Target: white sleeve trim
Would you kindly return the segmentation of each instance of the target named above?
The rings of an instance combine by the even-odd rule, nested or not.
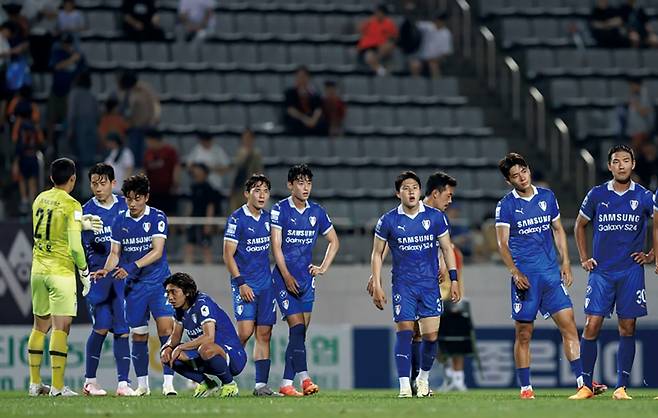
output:
[[[212,318],[207,318],[202,321],[201,320],[201,325],[205,324],[207,322],[216,322],[216,320]]]
[[[335,226],[331,225],[323,232],[322,233],[323,236],[329,233],[331,229],[335,228],[333,227]]]
[[[496,222],[495,225],[495,227],[503,227],[510,228],[510,224],[509,223],[501,222]]]
[[[153,234],[152,237],[160,237],[166,239],[167,239],[167,235],[163,234]]]
[[[234,242],[234,243],[238,244],[239,242],[239,241],[233,238],[228,237],[224,237],[224,241]]]
[[[558,212],[558,215],[554,217],[551,221],[551,222],[555,222],[556,220],[560,219],[560,215]]]
[[[117,241],[113,239],[110,239],[110,242],[116,244],[121,245],[121,242]]]
[[[579,215],[580,215],[589,221],[591,221],[591,218],[585,214],[582,210],[579,210]]]
[[[385,242],[387,241],[386,239],[376,233],[375,234],[374,233],[375,237]]]
[[[449,230],[446,230],[446,231],[438,236],[438,238],[440,238],[446,235],[447,234],[449,234]]]
[[[271,227],[274,228],[278,229],[282,229],[282,226],[274,224],[271,224]]]

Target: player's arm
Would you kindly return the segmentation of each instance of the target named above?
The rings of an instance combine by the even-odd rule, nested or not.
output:
[[[140,269],[152,264],[161,259],[164,253],[165,242],[166,240],[163,236],[159,235],[152,236],[151,250],[141,258],[134,262],[119,266],[113,274],[114,277],[118,279],[124,279],[129,276],[137,273]]]
[[[168,341],[162,346],[160,351],[161,359],[162,363],[173,363],[172,358],[172,354],[174,349],[179,345],[182,338],[183,330],[182,324],[176,320],[174,322],[172,332],[170,337]]]
[[[561,276],[564,284],[569,288],[573,282],[573,275],[571,270],[570,261],[568,253],[568,249],[566,233],[559,217],[557,217],[552,221],[551,225],[553,232],[554,241],[561,258]]]
[[[329,268],[332,264],[339,249],[340,245],[338,237],[336,232],[334,228],[332,228],[324,235],[328,242],[329,243],[327,248],[322,262],[320,266],[310,265],[309,270],[310,274],[314,277],[319,275],[323,275]]]
[[[523,290],[528,289],[530,286],[528,279],[518,268],[515,264],[509,247],[510,227],[504,224],[498,224],[496,227],[497,242],[500,254],[503,262],[510,272],[517,288]]]
[[[293,293],[295,295],[299,295],[299,285],[296,279],[292,276],[287,268],[282,249],[282,233],[280,228],[273,225],[271,229],[272,250],[277,268],[278,268],[283,278],[289,292]]]
[[[121,244],[112,240],[110,251],[106,259],[103,269],[93,272],[92,276],[96,279],[99,279],[105,276],[111,271],[115,269],[119,263],[121,251]]]
[[[372,274],[371,274],[367,283],[367,285],[366,289],[369,295],[372,297],[374,288],[373,283],[373,278]],[[385,243],[384,252],[383,250],[382,257],[382,265],[387,255],[389,251],[389,248],[387,243]]]
[[[448,273],[451,283],[451,299],[454,303],[458,302],[461,298],[459,283],[459,277],[457,269],[457,263],[452,243],[450,238],[450,234],[447,232],[442,235],[439,238],[440,249],[448,269]],[[440,259],[436,261],[440,263]]]
[[[235,255],[238,243],[232,240],[224,239],[223,248],[223,260],[232,278],[232,282],[238,287],[241,297],[245,302],[250,303],[255,300],[255,294],[248,284],[245,283],[245,279],[241,276],[239,268],[235,259]]]
[[[91,286],[90,275],[82,242],[82,224],[81,226],[82,212],[81,207],[78,206],[68,217],[67,234],[68,250],[78,270],[80,282],[81,282],[83,287],[82,291],[82,295],[85,296],[89,293]]]
[[[586,229],[589,219],[581,213],[577,216],[574,228],[574,235],[577,248],[579,254],[579,258],[582,268],[588,272],[593,270],[597,265],[597,261],[593,258],[589,257],[587,248],[586,235]]]
[[[197,350],[201,345],[207,344],[214,343],[215,337],[215,332],[216,324],[214,320],[206,320],[202,325],[203,334],[196,338],[190,341],[180,344],[175,347],[171,353],[170,366],[178,358],[183,351],[190,350]]]
[[[383,310],[383,306],[387,303],[386,296],[381,284],[381,274],[386,246],[387,248],[386,241],[375,235],[373,242],[373,248],[371,256],[371,269],[373,288],[372,296],[373,298],[373,302],[378,309]]]

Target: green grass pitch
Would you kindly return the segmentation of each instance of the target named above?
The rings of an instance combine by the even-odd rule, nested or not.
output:
[[[417,417],[435,417],[566,418],[584,417],[591,418],[635,418],[658,417],[658,401],[652,398],[658,394],[658,390],[629,390],[635,400],[629,401],[612,401],[609,392],[592,400],[580,401],[570,401],[566,399],[574,390],[537,389],[535,401],[519,401],[517,390],[474,390],[464,393],[436,394],[433,398],[417,399],[396,399],[396,391],[324,391],[315,396],[300,399],[284,398],[256,398],[244,392],[239,398],[225,399],[216,398],[194,399],[189,392],[183,392],[176,397],[166,398],[160,395],[143,398],[118,398],[110,396],[103,398],[90,398],[86,397],[53,399],[46,397],[30,398],[23,392],[0,392],[0,416],[4,418],[15,417],[56,417],[69,418],[81,416],[102,417],[126,417],[149,418],[201,416],[206,417],[278,417],[301,418],[346,417],[408,418]]]

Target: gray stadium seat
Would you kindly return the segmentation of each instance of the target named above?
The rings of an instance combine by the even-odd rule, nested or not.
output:
[[[199,60],[198,48],[190,47],[189,43],[176,42],[171,44],[171,48],[172,60],[179,63],[196,62]]]
[[[332,151],[331,140],[325,137],[306,137],[303,142],[304,148],[304,155],[311,158],[326,158],[332,156]]]
[[[647,49],[642,51],[642,59],[643,65],[644,67],[648,67],[654,70],[658,69],[658,54],[655,50],[651,49]]]
[[[451,109],[447,108],[435,107],[430,108],[426,109],[427,119],[429,125],[435,128],[446,128],[450,127],[455,126]]]
[[[246,110],[243,105],[235,104],[223,104],[219,106],[219,119],[220,123],[224,125],[235,126],[243,128],[243,127],[247,126],[247,114]]]
[[[484,125],[484,116],[481,108],[473,108],[465,107],[463,108],[458,108],[455,113],[457,122],[459,126],[470,128],[483,127]]]
[[[402,106],[397,108],[397,121],[398,125],[403,126],[409,128],[420,128],[426,126],[424,115],[424,109],[420,107]]]
[[[446,97],[452,97],[460,95],[459,90],[458,79],[453,77],[445,77],[443,78],[433,79],[430,81],[431,89],[427,95],[434,94]]]
[[[380,211],[379,203],[375,201],[363,200],[359,200],[358,203],[353,204],[353,208],[352,209],[355,223],[362,224],[376,221],[381,214]],[[392,191],[393,187],[389,186]]]
[[[92,30],[96,32],[100,31],[107,32],[115,31],[117,29],[114,18],[114,13],[111,11],[86,11],[87,23],[87,27]]]
[[[155,92],[165,92],[166,89],[163,83],[161,74],[157,72],[146,72],[139,75],[139,79],[149,84]],[[113,87],[107,90],[111,90],[115,87]]]
[[[332,14],[327,14],[324,18],[324,26],[326,33],[333,34],[343,34],[347,33],[351,30],[350,25],[350,21],[347,16]]]
[[[401,93],[405,95],[418,96],[425,96],[430,95],[429,85],[428,81],[424,78],[416,77],[406,77],[402,79],[401,89]]]
[[[93,42],[95,41],[85,41],[87,42],[81,43],[80,47],[85,56],[88,61],[93,62],[99,62],[110,61],[111,59],[108,52],[107,44],[103,41]]]
[[[505,41],[515,41],[523,38],[527,38],[531,36],[531,32],[528,21],[527,19],[515,18],[510,18],[502,20],[502,29]]]
[[[192,94],[194,91],[191,74],[187,73],[177,72],[169,73],[165,73],[165,93],[174,94]]]
[[[436,158],[444,158],[452,156],[452,151],[451,146],[449,140],[445,139],[437,138],[423,138],[420,142],[420,155],[435,159]]]
[[[329,183],[333,188],[342,189],[354,189],[358,187],[355,173],[355,169],[348,167],[335,167],[328,170],[328,179]],[[330,216],[337,216],[330,213],[329,211]]]
[[[564,104],[565,99],[579,96],[579,89],[578,82],[573,79],[556,79],[551,81],[550,86],[550,95],[552,102],[554,106],[558,107]]]
[[[209,126],[216,125],[217,121],[216,110],[214,105],[206,104],[192,104],[188,106],[188,117],[189,121],[193,124],[201,127],[202,129]]]
[[[326,168],[310,166],[313,172],[313,186],[315,190],[328,190],[333,189],[336,185],[331,182],[329,177],[329,173],[330,169]]]
[[[382,95],[395,96],[400,95],[399,77],[391,77],[388,76],[384,77],[376,77],[372,78],[372,90],[373,94]]]
[[[96,73],[91,73],[92,83],[92,87],[91,91],[97,96],[101,94],[105,93],[104,79],[102,74]],[[43,78],[41,85],[36,85],[36,77],[35,79],[35,93],[48,93],[50,90],[50,84],[51,80]],[[110,91],[109,87],[106,91]]]
[[[225,92],[231,94],[250,94],[254,92],[251,81],[251,75],[244,73],[229,73],[224,75],[224,80]]]
[[[469,169],[455,169],[451,170],[450,174],[457,180],[459,189],[462,190],[472,190],[476,189],[473,177],[473,170]]]
[[[339,65],[343,65],[347,63],[346,57],[344,51],[344,47],[340,46],[332,45],[323,45],[319,47],[319,55],[320,57],[319,62],[323,64],[335,66]]]
[[[249,124],[254,126],[259,125],[265,125],[272,126],[277,123],[278,119],[275,108],[273,108],[277,105],[267,104],[258,104],[249,106]]]
[[[633,70],[641,67],[641,63],[640,56],[638,50],[632,49],[618,49],[612,51],[615,67],[620,68],[629,69]]]
[[[110,52],[113,61],[121,62],[126,63],[132,63],[138,61],[137,44],[130,42],[126,42],[121,41],[117,42],[112,42],[109,44]]]
[[[165,32],[170,32],[175,30],[177,20],[177,16],[176,12],[172,11],[162,10],[158,10],[158,14],[160,18],[160,24]]]
[[[368,125],[366,117],[365,107],[355,106],[351,106],[346,116],[345,123],[345,128],[351,128],[364,126]]]
[[[284,156],[289,157],[300,157],[304,155],[303,148],[302,138],[296,137],[287,137],[277,136],[272,138],[272,151],[274,155]]]
[[[258,56],[256,47],[256,43],[234,43],[230,45],[230,49],[231,61],[235,63],[242,64],[253,64],[258,63]]]
[[[481,155],[491,161],[498,161],[508,152],[508,148],[507,141],[502,138],[493,138],[489,139],[482,140],[481,147]]]
[[[526,66],[527,70],[533,72],[537,72],[547,68],[552,68],[555,66],[554,59],[554,55],[552,50],[548,49],[531,49],[526,52]]]
[[[305,35],[311,35],[323,32],[322,23],[319,14],[299,14],[295,16],[295,28],[297,33]]]
[[[179,104],[172,104],[164,103],[161,107],[161,119],[162,123],[167,125],[174,124],[187,124],[186,112],[185,107]]]
[[[586,62],[588,66],[594,68],[608,68],[612,67],[612,59],[609,50],[601,49],[589,49],[585,51]]]
[[[259,56],[260,62],[268,64],[286,64],[289,62],[288,59],[287,48],[285,44],[281,43],[261,43],[259,46]]]
[[[220,34],[225,33],[235,33],[234,15],[230,13],[217,13],[215,17],[216,21],[216,33]]]
[[[355,137],[349,136],[344,137],[335,139],[333,149],[334,150],[333,155],[343,158],[351,158],[360,157],[362,154],[360,150],[360,139]]]
[[[314,64],[318,62],[316,55],[316,47],[309,45],[302,45],[296,44],[290,46],[289,51],[290,58],[290,62],[299,65],[303,65]]]
[[[376,138],[366,137],[362,139],[362,148],[366,156],[376,158],[389,157],[392,155],[389,149],[389,141],[384,138]]]
[[[387,178],[385,169],[381,168],[362,167],[357,170],[356,174],[358,182],[358,187],[368,189],[383,189],[387,188],[392,181]]]
[[[268,167],[265,171],[271,182],[273,190],[277,190],[282,191],[286,190],[288,167]]]
[[[292,19],[289,14],[271,13],[265,15],[266,28],[268,32],[276,34],[283,34],[294,33],[293,24]]]
[[[210,63],[227,63],[232,61],[229,57],[228,48],[226,44],[210,43],[204,43],[201,47],[201,57],[202,61]]]
[[[367,95],[371,92],[369,84],[371,76],[351,75],[352,76],[347,76],[342,79],[342,91],[344,94],[355,95]]]
[[[607,83],[605,79],[599,78],[588,78],[581,80],[581,95],[590,99],[605,99],[609,97],[607,89]]]
[[[152,42],[150,43],[142,43],[140,46],[140,54],[141,60],[149,63],[156,62],[170,62],[169,56],[168,45],[165,43],[157,42]]]
[[[556,38],[563,37],[567,35],[566,33],[561,33],[560,28],[559,30],[558,20],[551,18],[540,18],[531,20],[532,26],[533,35],[538,38],[543,39]]]
[[[283,94],[284,88],[282,82],[281,76],[277,74],[255,74],[252,79],[254,86],[254,91],[260,94],[272,95],[274,94],[278,95]]]
[[[349,201],[332,199],[333,200],[326,200],[322,202],[322,205],[332,219],[341,218],[352,219],[351,206]],[[341,235],[341,248],[342,246],[344,237]]]
[[[610,96],[621,100],[624,102],[628,101],[629,95],[629,83],[625,80],[614,79],[609,81]]]
[[[204,72],[200,72],[195,74],[195,81],[196,93],[203,94],[221,94],[225,93],[221,75],[218,73]]]
[[[395,138],[391,140],[392,150],[393,155],[397,157],[404,158],[416,158],[420,155],[417,141],[412,137],[407,137],[405,138]]]
[[[369,124],[376,128],[385,127],[391,127],[396,126],[395,120],[395,116],[394,107],[384,106],[371,106],[367,108]]]
[[[581,50],[577,49],[558,49],[556,53],[556,66],[565,68],[566,69],[578,69],[582,68],[585,64],[586,60],[585,54]]]
[[[504,179],[500,173],[495,169],[480,169],[475,171],[475,183],[474,185],[476,189],[492,191],[500,190],[504,190],[508,188]]]
[[[461,160],[478,157],[478,144],[479,140],[473,138],[463,137],[459,137],[452,140],[452,151],[453,151],[451,155]]]
[[[258,13],[238,13],[235,18],[234,27],[234,32],[251,33],[260,33],[265,32],[264,24],[262,18],[262,14]]]

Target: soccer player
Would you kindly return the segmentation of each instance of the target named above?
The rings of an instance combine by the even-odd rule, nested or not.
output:
[[[254,396],[280,396],[267,385],[270,368],[270,342],[273,326],[276,320],[276,301],[269,261],[270,239],[270,215],[264,208],[270,198],[271,181],[262,174],[253,174],[245,183],[245,195],[247,203],[232,213],[227,221],[224,238],[223,258],[231,277],[234,311],[240,341],[244,347],[254,332],[256,340],[253,353],[255,364],[255,387],[253,392]]]
[[[69,195],[74,188],[76,180],[76,168],[74,162],[67,158],[61,158],[52,162],[50,169],[50,178],[54,187],[39,194],[33,203],[33,228],[34,236],[33,259],[31,271],[31,286],[34,323],[28,342],[28,356],[30,376],[29,396],[35,396],[49,394],[53,396],[76,396],[77,394],[64,385],[64,378],[68,348],[67,341],[72,318],[76,316],[77,310],[75,273],[77,268],[83,287],[82,295],[86,296],[90,288],[89,271],[81,240],[81,230],[90,230],[101,231],[103,226],[100,219],[91,215],[83,216],[81,204]],[[52,327],[48,352],[51,357],[52,379],[50,388],[41,382],[40,370],[46,335]]]
[[[86,299],[93,325],[86,346],[86,369],[83,393],[92,396],[103,396],[108,393],[97,384],[96,375],[104,342],[109,330],[114,334],[113,346],[118,378],[116,396],[133,396],[134,392],[128,385],[128,377],[130,366],[129,328],[125,316],[125,282],[121,280],[114,280],[109,276],[93,282]],[[90,214],[99,216],[105,226],[101,232],[84,231],[82,236],[87,260],[90,271],[101,270],[110,251],[111,227],[117,216],[125,216],[127,206],[123,197],[115,195],[112,191],[116,184],[114,169],[108,164],[98,163],[89,170],[89,180],[94,197],[83,205],[83,214]]]
[[[285,396],[296,396],[311,395],[318,392],[319,388],[310,378],[307,370],[305,336],[310,323],[315,294],[315,283],[316,277],[323,275],[331,265],[339,248],[339,240],[332,223],[324,208],[314,202],[308,200],[312,187],[313,174],[309,167],[304,164],[291,167],[288,173],[287,186],[291,193],[289,197],[275,204],[271,211],[271,243],[276,265],[273,271],[273,278],[279,307],[289,326],[289,342],[286,350],[284,374],[279,392]],[[312,251],[320,234],[326,238],[329,244],[322,263],[318,266],[312,264]],[[303,394],[296,390],[293,384],[296,373],[300,376]]]
[[[103,268],[94,273],[95,280],[101,279],[111,272],[111,278],[125,280],[126,316],[132,335],[132,359],[138,382],[138,387],[135,391],[137,396],[151,395],[148,380],[148,324],[150,315],[154,316],[160,341],[163,345],[170,337],[173,327],[173,310],[162,290],[162,284],[170,274],[166,255],[165,242],[168,232],[168,220],[163,212],[147,205],[150,187],[148,179],[144,174],[132,176],[125,180],[122,189],[129,210],[122,216],[117,216],[112,226],[111,249]],[[164,370],[163,395],[177,395],[173,385],[173,371],[165,365]]]
[[[608,151],[608,168],[614,179],[591,189],[583,201],[575,226],[575,236],[582,267],[589,275],[584,307],[586,321],[581,342],[581,356],[583,364],[584,385],[578,393],[585,399],[593,396],[592,377],[597,355],[597,339],[605,316],[611,315],[615,306],[618,318],[618,327],[620,338],[617,356],[618,381],[612,399],[625,400],[633,399],[626,393],[635,354],[635,331],[637,318],[647,315],[644,272],[643,264],[654,261],[654,249],[647,254],[642,252],[647,232],[647,223],[654,213],[653,193],[630,180],[636,163],[632,149],[625,145],[615,145]],[[593,226],[593,255],[589,257],[586,242],[586,225],[591,222]]]
[[[517,376],[521,387],[520,399],[535,399],[530,380],[530,343],[537,311],[541,312],[545,318],[552,317],[562,335],[565,354],[580,388],[583,384],[582,367],[578,337],[571,301],[567,289],[573,281],[567,247],[566,235],[561,223],[558,203],[552,191],[532,186],[531,171],[525,159],[517,153],[508,153],[499,163],[499,170],[513,190],[505,195],[498,203],[495,210],[497,240],[502,260],[511,273],[511,288],[512,318],[515,322],[514,356]],[[556,245],[561,258],[559,266],[555,250]],[[578,399],[578,393],[569,399]]]
[[[239,375],[247,364],[247,355],[234,328],[228,315],[211,297],[198,291],[196,284],[189,274],[179,272],[172,275],[164,281],[168,302],[174,307],[176,320],[171,337],[161,348],[161,359],[163,366],[170,367],[183,376],[198,383],[193,397],[206,397],[219,389],[218,385],[206,375],[216,376],[222,383],[220,397],[232,397],[238,395],[238,387],[233,377]],[[184,330],[191,341],[181,343]]]
[[[417,387],[417,397],[430,396],[429,381],[429,373],[437,353],[439,321],[442,309],[438,280],[439,276],[439,244],[448,267],[451,282],[452,300],[456,302],[460,299],[454,255],[450,239],[447,220],[440,210],[427,206],[420,201],[421,193],[421,186],[419,177],[412,171],[404,171],[395,179],[395,191],[402,204],[383,215],[376,224],[371,261],[373,281],[373,301],[376,307],[381,310],[386,302],[386,296],[381,283],[381,274],[383,255],[387,244],[390,249],[393,261],[392,278],[393,318],[396,324],[395,356],[400,386],[399,397],[412,397],[412,389],[410,381],[412,340],[414,329],[414,322],[418,319],[420,332],[422,336],[420,370],[415,382]]]

